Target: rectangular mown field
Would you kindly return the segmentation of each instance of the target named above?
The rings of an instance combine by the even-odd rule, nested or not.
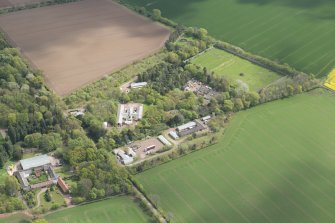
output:
[[[221,75],[230,80],[235,81],[241,81],[247,84],[250,90],[256,91],[276,80],[281,77],[276,73],[245,60],[219,49],[214,48],[195,58],[192,62],[196,64],[207,68],[215,73],[215,75]]]
[[[43,72],[49,86],[61,95],[65,95],[82,86],[98,79],[126,65],[158,51],[169,37],[170,31],[162,26],[136,14],[110,0],[84,0],[78,2],[16,12],[0,16],[0,26],[13,44],[19,47],[28,60]]]
[[[334,39],[335,33],[335,0],[205,0],[168,0],[125,0],[126,2],[137,5],[146,7],[150,10],[156,8],[162,10],[162,15],[183,24],[188,26],[201,27],[208,29],[210,34],[217,38],[234,44],[254,53],[277,61],[281,63],[287,63],[300,70],[320,76],[326,76],[335,65],[335,43]]]
[[[216,145],[136,175],[136,179],[142,184],[148,196],[159,195],[158,204],[164,211],[173,213],[173,222],[201,222],[268,223],[299,222],[310,223],[317,222],[330,223],[335,221],[334,202],[335,170],[335,143],[334,139],[335,125],[335,97],[327,91],[319,90],[310,93],[283,100],[270,103],[239,113],[233,118],[220,142]]]

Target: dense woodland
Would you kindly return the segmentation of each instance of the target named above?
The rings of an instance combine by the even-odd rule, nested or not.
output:
[[[126,171],[119,167],[109,153],[102,147],[98,150],[94,142],[86,136],[86,132],[81,127],[81,122],[73,117],[66,118],[63,113],[64,105],[62,101],[50,91],[46,87],[40,74],[29,69],[25,62],[21,59],[19,52],[8,45],[1,35],[0,62],[0,128],[8,129],[8,135],[0,145],[0,166],[2,169],[8,160],[16,161],[22,158],[23,148],[38,148],[41,153],[53,152],[64,160],[74,171],[73,195],[77,201],[83,201],[87,199],[94,199],[116,194],[126,193],[131,190]],[[2,192],[1,202],[10,204],[15,203],[11,197],[15,197],[16,193],[4,195]],[[22,209],[22,206],[16,205],[12,205],[4,211],[8,211]],[[7,207],[4,203],[1,207]]]

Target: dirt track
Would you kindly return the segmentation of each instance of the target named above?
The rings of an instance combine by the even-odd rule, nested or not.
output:
[[[167,29],[156,23],[152,22],[109,0],[84,0],[84,1],[17,12],[0,16],[0,25],[12,41],[32,63],[44,73],[48,84],[53,89],[60,95],[65,95],[82,86],[100,78],[107,74],[148,55],[160,49],[168,38],[170,33]]]

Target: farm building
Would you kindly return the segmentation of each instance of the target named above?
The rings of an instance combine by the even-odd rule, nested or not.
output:
[[[201,121],[205,124],[209,123],[208,122],[211,118],[211,116],[207,115],[209,116],[206,116],[202,118],[201,117]]]
[[[147,85],[147,82],[140,82],[136,83],[131,83],[130,86],[131,89],[136,89],[144,87]]]
[[[193,79],[189,81],[188,81],[184,87],[183,86],[184,91],[190,91],[194,93],[198,96],[202,96],[204,99],[204,103],[207,104],[210,102],[211,98],[215,97],[218,93],[210,87],[206,85],[199,81]]]
[[[120,127],[124,124],[129,125],[133,124],[134,121],[138,121],[142,119],[143,115],[143,105],[141,104],[131,103],[129,104],[120,104],[118,108],[117,121],[118,126]]]
[[[177,132],[178,132],[178,136],[181,137],[195,133],[203,130],[207,128],[200,122],[196,120],[191,122],[190,122],[180,126],[176,128]]]
[[[197,123],[193,121],[188,123],[187,123],[177,127],[177,129],[176,127],[177,132],[181,132],[186,130],[191,129],[197,126]]]
[[[130,157],[132,156],[126,154],[123,150],[119,149],[115,149],[114,151],[113,149],[113,153],[117,155],[117,157],[122,164],[127,165],[133,162],[134,161],[133,157]]]
[[[73,117],[83,116],[85,113],[85,109],[73,109],[75,110],[71,110],[70,109],[69,114],[75,116]]]
[[[17,178],[20,183],[22,189],[27,190],[40,188],[47,187],[53,184],[56,184],[58,176],[57,176],[52,167],[49,157],[46,155],[36,156],[31,158],[25,159],[20,161],[20,166],[23,170],[16,171],[14,174]]]
[[[40,167],[47,165],[51,165],[50,159],[49,159],[48,155],[39,155],[41,156],[37,156],[30,158],[22,160],[20,160],[20,163],[22,170],[27,170],[35,168]]]
[[[179,138],[178,134],[174,131],[170,131],[169,134],[171,138],[175,140],[179,139]]]
[[[157,137],[159,138],[158,139],[166,146],[172,146],[172,144],[162,135],[161,135]]]
[[[67,193],[69,192],[69,188],[68,186],[61,177],[58,177],[57,183],[58,185],[61,189],[63,193]]]
[[[137,155],[135,151],[130,147],[128,147],[126,152],[128,156],[132,157],[136,157]]]

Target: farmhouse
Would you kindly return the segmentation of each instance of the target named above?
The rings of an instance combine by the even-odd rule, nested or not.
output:
[[[143,115],[143,105],[141,104],[134,103],[131,103],[127,104],[120,104],[118,108],[117,119],[117,123],[120,128],[123,124],[129,125],[133,124],[134,121],[138,121],[142,119]]]
[[[19,168],[20,170],[16,171],[14,174],[17,178],[21,184],[21,188],[25,190],[47,187],[53,184],[57,183],[57,176],[53,170],[50,159],[47,155],[36,156],[31,158],[25,159],[20,161]]]
[[[147,85],[147,82],[140,82],[136,83],[131,83],[130,86],[131,89],[136,89],[144,87]]]

